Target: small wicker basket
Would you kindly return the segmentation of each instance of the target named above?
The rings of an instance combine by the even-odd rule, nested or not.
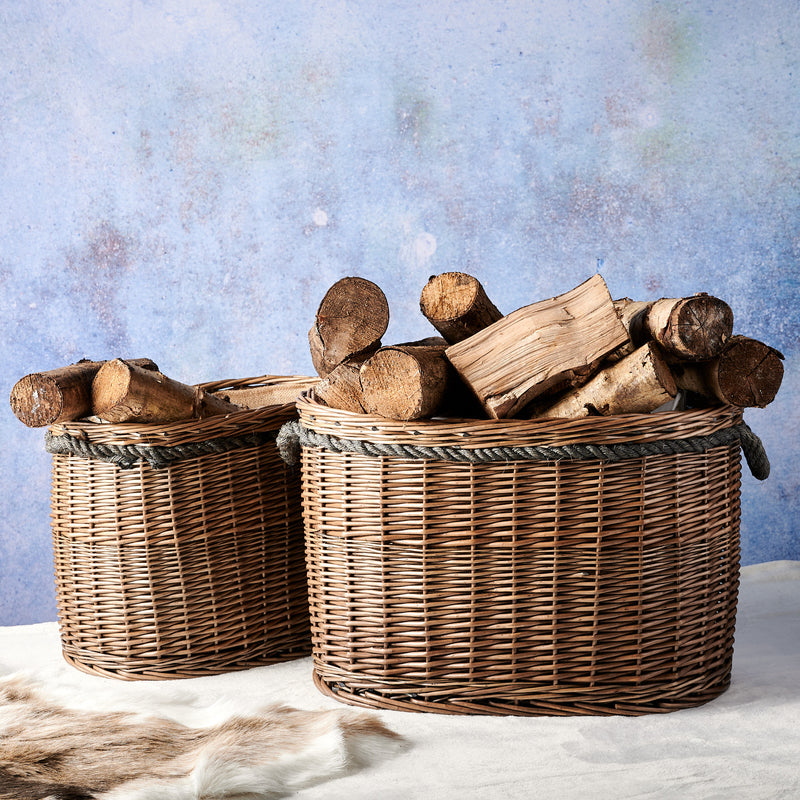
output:
[[[730,682],[739,570],[741,447],[745,433],[757,441],[735,407],[575,420],[429,421],[405,423],[329,409],[307,393],[298,402],[299,420],[284,427],[279,440],[286,458],[302,444],[303,496],[315,682],[323,693],[358,706],[444,713],[538,715],[651,713],[696,706],[721,694]]]
[[[281,459],[274,440],[282,424],[296,417],[294,398],[315,381],[303,377],[265,377],[203,384],[208,391],[260,387],[274,394],[274,404],[207,419],[167,424],[107,424],[76,422],[53,424],[47,434],[47,450],[52,453],[51,509],[57,607],[63,655],[68,662],[86,672],[124,679],[165,679],[209,675],[282,661],[309,654],[310,642],[298,469],[292,470]]]

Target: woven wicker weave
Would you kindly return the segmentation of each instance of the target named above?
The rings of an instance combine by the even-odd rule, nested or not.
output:
[[[175,448],[233,437],[253,437],[255,444],[183,459],[158,470],[144,460],[125,470],[96,458],[53,452],[51,507],[57,603],[63,656],[82,671],[125,679],[163,679],[215,674],[308,655],[310,644],[298,470],[287,469],[271,439],[283,423],[295,417],[294,402],[280,404],[201,420],[161,425],[66,423],[51,426],[49,435],[94,446]],[[308,378],[268,377],[205,384],[210,391],[264,384],[282,389],[296,384],[298,393],[312,383]]]
[[[472,463],[366,455],[303,447],[303,492],[315,682],[322,691],[352,705],[416,711],[483,714],[641,714],[695,706],[716,697],[729,686],[738,585],[741,457],[738,446],[713,447],[705,452],[627,458],[613,463],[599,460]],[[329,409],[305,395],[298,403],[300,424],[309,431],[368,442],[473,448],[586,442],[612,444],[705,436],[741,423],[741,411],[732,407],[584,420],[425,422],[402,423]]]

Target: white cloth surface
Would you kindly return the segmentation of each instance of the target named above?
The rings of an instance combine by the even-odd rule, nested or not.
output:
[[[630,798],[695,800],[793,800],[800,797],[800,562],[781,561],[744,567],[738,606],[732,686],[726,693],[704,706],[675,712],[634,717],[518,717],[452,716],[377,710],[373,712],[410,743],[405,751],[369,769],[296,793],[301,800],[441,800],[473,798],[484,800],[626,800]],[[0,628],[0,675],[21,670],[45,681],[69,702],[97,708],[130,707],[162,713],[190,724],[206,724],[232,711],[248,711],[272,702],[307,709],[344,707],[337,701],[320,694],[311,682],[311,658],[239,672],[188,680],[127,682],[84,674],[63,661],[56,622]]]

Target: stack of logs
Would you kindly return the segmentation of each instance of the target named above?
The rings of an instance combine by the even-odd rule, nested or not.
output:
[[[151,359],[95,361],[84,359],[74,364],[45,372],[29,374],[17,381],[11,391],[10,402],[15,415],[28,427],[41,427],[55,423],[84,419],[94,422],[166,423],[190,419],[198,419],[240,411],[245,407],[256,407],[246,388],[220,393],[208,392],[198,385],[188,385],[167,377]]]
[[[389,323],[389,306],[380,287],[361,277],[342,278],[329,289],[320,304],[309,337],[312,360],[321,380],[313,387],[317,399],[334,408],[406,421],[433,417],[492,418],[561,418],[650,412],[671,402],[681,389],[694,405],[725,404],[763,407],[773,400],[783,379],[782,355],[768,344],[733,332],[733,314],[727,303],[706,294],[652,301],[613,300],[600,274],[563,294],[502,315],[476,278],[458,271],[432,276],[421,292],[420,309],[440,336],[388,346],[381,344]],[[31,428],[80,419],[98,422],[166,423],[229,413],[295,399],[267,396],[273,387],[243,388],[214,393],[167,378],[150,359],[83,361],[51,371],[26,375],[13,386],[10,401],[15,415]]]
[[[503,316],[476,278],[457,271],[431,277],[421,292],[420,310],[441,336],[387,346],[381,344],[389,323],[389,309],[385,295],[377,285],[360,277],[343,278],[330,288],[320,304],[309,337],[312,361],[321,379],[313,391],[317,399],[334,408],[404,421],[445,416],[503,418],[564,418],[650,412],[674,402],[679,392],[696,406],[722,404],[761,408],[773,400],[783,379],[782,353],[753,338],[733,334],[733,313],[728,303],[703,293],[684,298],[649,301],[614,300],[599,273],[565,294],[522,307]]]

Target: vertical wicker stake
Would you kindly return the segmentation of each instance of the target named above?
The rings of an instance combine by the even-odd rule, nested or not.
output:
[[[512,417],[541,393],[572,378],[629,340],[628,334],[615,309],[604,280],[600,275],[595,275],[576,288],[559,296],[518,309],[470,337],[447,348],[446,355],[483,404],[489,415],[495,418]]]

